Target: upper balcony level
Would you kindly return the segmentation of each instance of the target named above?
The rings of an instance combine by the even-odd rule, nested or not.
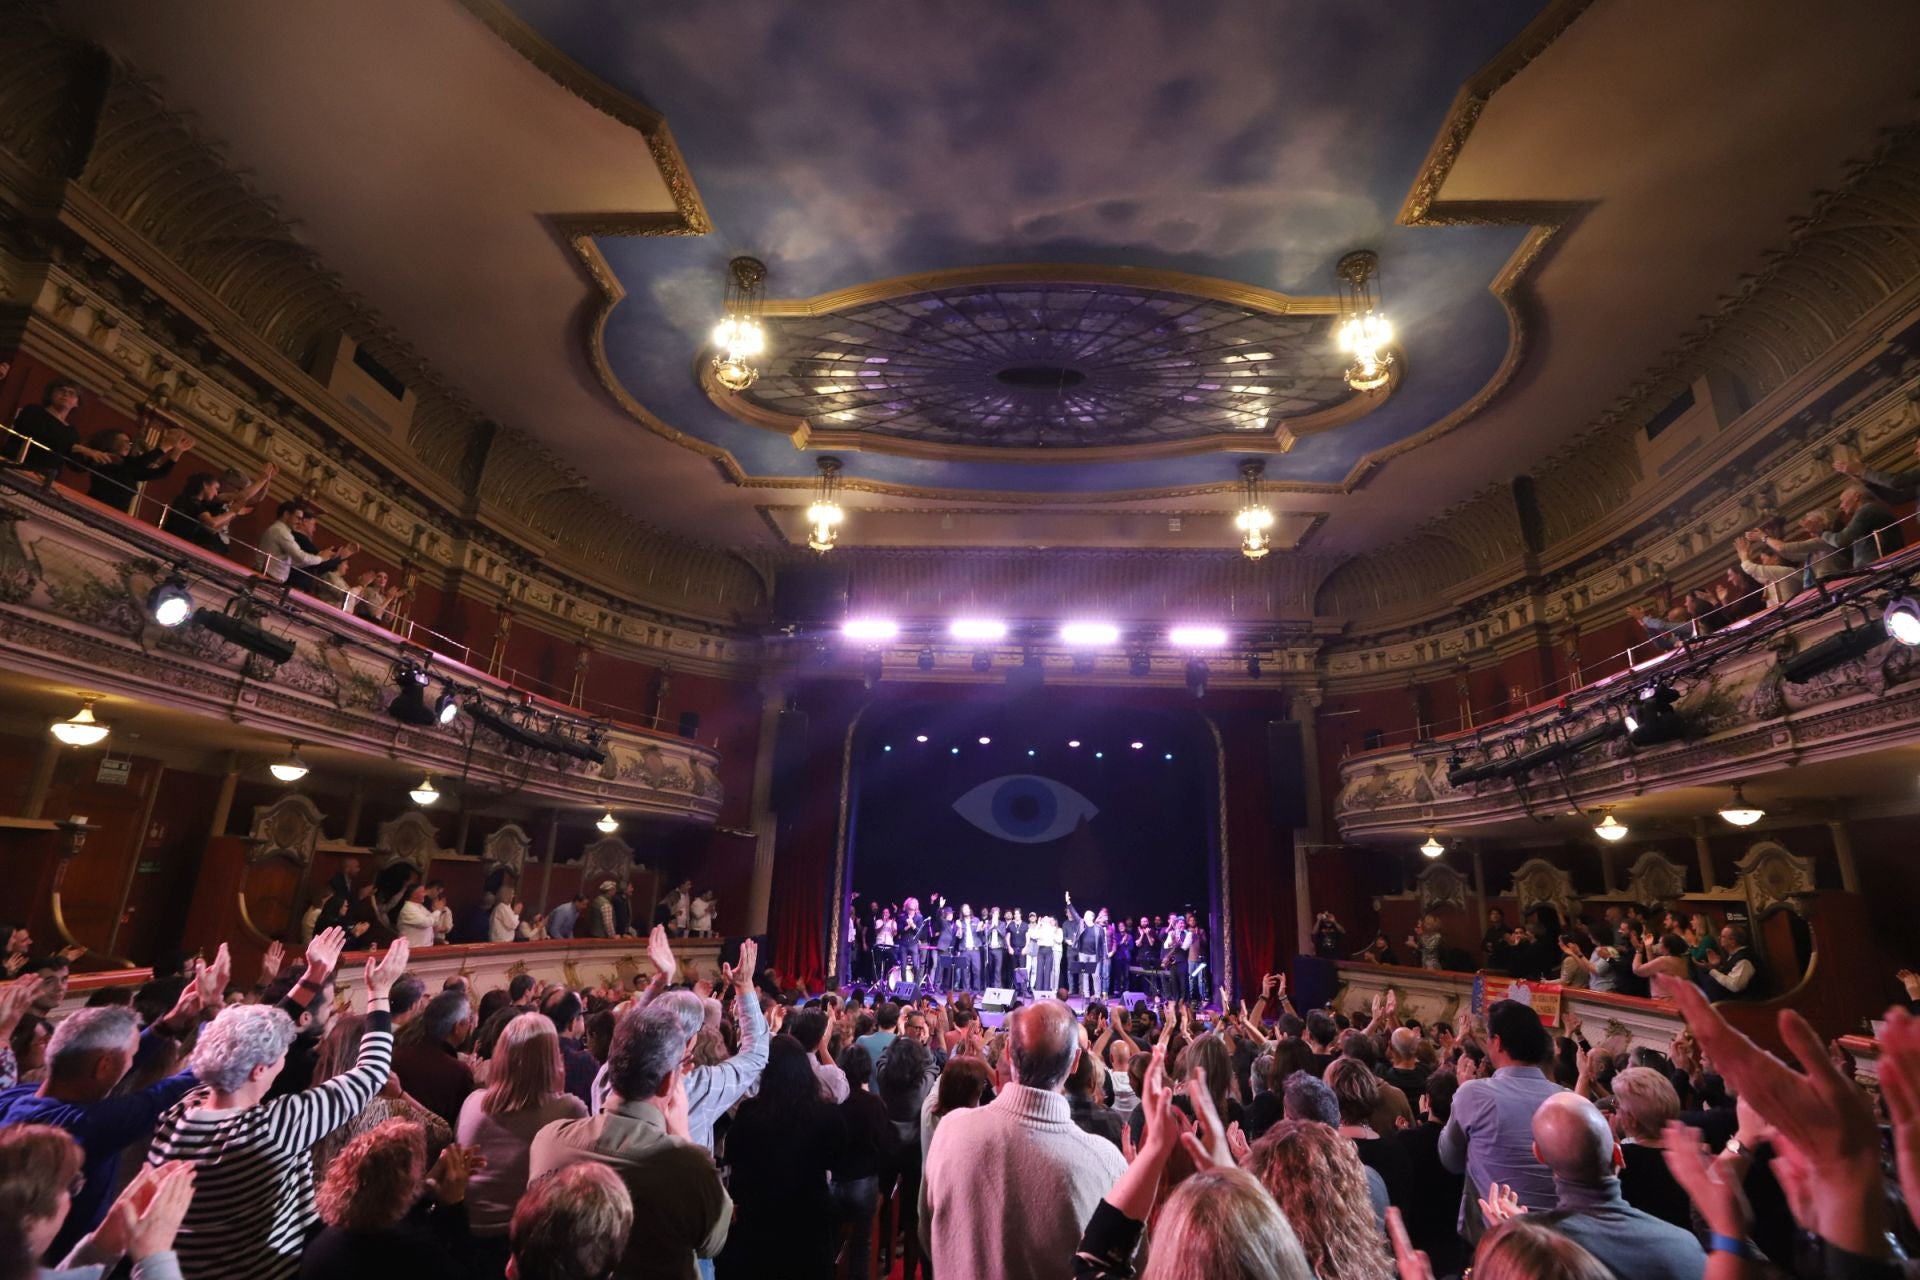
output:
[[[606,718],[524,691],[453,656],[453,643],[425,631],[403,635],[314,598],[24,471],[0,471],[0,689],[11,706],[71,715],[80,693],[100,694],[99,719],[152,736],[187,738],[277,760],[297,741],[303,754],[402,776],[452,777],[469,789],[567,808],[608,809],[639,816],[712,825],[723,803],[718,752],[686,737]],[[192,597],[181,626],[162,626],[149,606],[171,578]],[[411,721],[393,706],[410,672],[421,699]],[[443,724],[436,703],[449,691],[462,709]]]
[[[1910,548],[1713,631],[1690,627],[1668,640],[1649,640],[1618,655],[1606,674],[1563,696],[1462,732],[1356,754],[1341,762],[1334,820],[1343,840],[1361,844],[1428,833],[1539,838],[1543,820],[1632,801],[1634,813],[1657,817],[1697,815],[1725,807],[1734,785],[1764,776],[1767,797],[1803,805],[1838,796],[1875,797],[1913,792],[1914,763],[1899,749],[1920,742],[1920,685],[1912,648],[1892,636],[1885,617],[1912,609],[1903,600],[1920,565],[1920,551]],[[1901,522],[1912,543],[1914,520]]]

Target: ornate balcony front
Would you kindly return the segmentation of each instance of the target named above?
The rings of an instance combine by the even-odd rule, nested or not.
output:
[[[31,477],[0,472],[0,687],[11,692],[50,684],[105,694],[101,717],[110,720],[121,698],[152,714],[189,716],[232,728],[235,747],[277,739],[389,761],[409,771],[456,777],[473,787],[554,804],[713,824],[723,800],[716,752],[689,739],[604,720],[537,698],[387,631],[62,490],[43,490]],[[459,716],[450,726],[404,724],[390,713],[396,668],[410,666],[430,674],[429,706],[443,683],[521,723],[528,718],[589,734],[602,761],[570,755]],[[161,627],[148,612],[149,593],[179,569],[201,613],[253,612],[256,624],[291,648],[291,656],[276,665],[190,620],[177,628]]]
[[[1565,697],[1461,734],[1355,755],[1342,762],[1335,814],[1340,836],[1353,844],[1435,828],[1447,834],[1529,823],[1547,814],[1624,802],[1632,797],[1709,785],[1725,786],[1790,769],[1814,769],[1920,741],[1920,687],[1914,650],[1891,639],[1879,619],[1882,605],[1920,565],[1912,551],[1855,578],[1685,643]]]

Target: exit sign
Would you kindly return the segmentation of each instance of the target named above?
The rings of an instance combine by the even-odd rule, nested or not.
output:
[[[128,784],[131,768],[131,759],[104,758],[100,763],[95,782],[103,785],[124,786]]]

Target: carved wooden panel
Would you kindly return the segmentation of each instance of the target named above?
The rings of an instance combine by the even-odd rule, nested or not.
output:
[[[437,830],[424,814],[416,809],[380,826],[375,848],[389,855],[392,861],[409,863],[424,877],[433,858],[449,851],[440,848]]]
[[[324,818],[311,799],[304,794],[290,793],[271,805],[256,807],[250,834],[255,846],[249,857],[250,863],[272,859],[287,859],[304,868],[311,864],[316,845],[323,835]]]
[[[517,881],[522,875],[531,842],[529,836],[518,824],[507,823],[487,837],[483,847],[483,857],[488,875],[498,869],[505,869]]]
[[[1522,915],[1541,905],[1549,906],[1556,910],[1564,922],[1577,919],[1580,909],[1580,903],[1568,872],[1543,858],[1536,858],[1528,861],[1515,871],[1510,895],[1518,901]]]
[[[1636,861],[1629,873],[1628,894],[1633,901],[1643,904],[1671,904],[1686,893],[1686,869],[1656,851],[1648,850]]]
[[[1815,889],[1813,860],[1794,855],[1775,841],[1762,841],[1752,846],[1737,864],[1736,884],[1747,900],[1751,920],[1758,921],[1770,908],[1785,905],[1799,912],[1801,896],[1812,893]]]
[[[1468,881],[1460,872],[1442,862],[1435,862],[1425,867],[1416,879],[1417,895],[1423,914],[1445,908],[1464,910],[1469,889]]]
[[[632,848],[616,836],[608,835],[587,846],[580,867],[580,885],[591,893],[602,880],[612,880],[617,884],[627,884],[634,868]]]

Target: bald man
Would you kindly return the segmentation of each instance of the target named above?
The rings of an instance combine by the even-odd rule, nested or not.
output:
[[[1048,1000],[1021,1008],[1008,1017],[1008,1052],[1013,1076],[988,1106],[951,1112],[941,1119],[928,1152],[924,1176],[928,1211],[922,1222],[937,1274],[950,1280],[1004,1276],[1005,1280],[1070,1280],[1081,1235],[1100,1202],[1127,1167],[1113,1143],[1084,1132],[1074,1124],[1063,1088],[1083,1049],[1078,1022],[1065,1004]]]
[[[1702,1280],[1707,1258],[1694,1234],[1633,1207],[1622,1198],[1617,1174],[1625,1161],[1606,1118],[1589,1100],[1565,1091],[1549,1098],[1537,1109],[1532,1122],[1534,1153],[1553,1176],[1557,1210],[1541,1219],[1592,1252],[1614,1275],[1635,1280]]]

